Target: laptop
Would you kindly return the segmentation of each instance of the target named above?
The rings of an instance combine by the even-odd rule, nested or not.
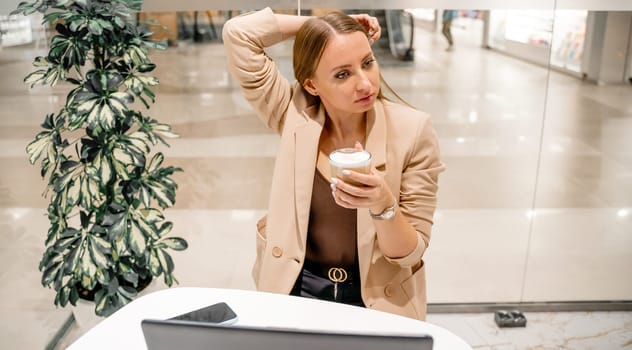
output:
[[[151,319],[146,319],[141,322],[143,332],[148,350],[322,350],[432,350],[433,340],[430,335],[385,335],[331,332],[280,328],[241,326],[233,324],[221,324],[202,321],[200,322],[180,317],[180,319],[159,320]]]

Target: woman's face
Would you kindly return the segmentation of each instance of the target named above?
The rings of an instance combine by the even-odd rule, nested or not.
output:
[[[372,107],[378,94],[380,81],[379,68],[365,34],[360,32],[345,34],[337,34],[333,36],[325,48],[323,54],[312,79],[307,79],[305,86],[308,91],[319,96],[329,115],[362,115]]]

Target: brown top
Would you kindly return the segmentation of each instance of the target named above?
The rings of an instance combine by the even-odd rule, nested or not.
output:
[[[344,208],[336,204],[331,194],[330,182],[316,168],[314,180],[309,217],[307,241],[306,261],[325,267],[338,267],[349,268],[355,265],[357,260],[357,241],[356,237],[357,225],[357,210]]]

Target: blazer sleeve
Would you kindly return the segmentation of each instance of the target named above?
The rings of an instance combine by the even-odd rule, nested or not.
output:
[[[275,63],[263,49],[284,40],[271,8],[266,8],[262,10],[235,17],[225,23],[222,35],[229,68],[232,75],[239,83],[245,98],[252,105],[260,119],[270,128],[278,133],[282,130],[285,116],[292,97],[292,87],[290,83],[279,71]]]
[[[418,234],[418,243],[415,249],[407,256],[395,259],[386,258],[392,263],[402,266],[413,266],[419,262],[429,244],[434,213],[437,201],[438,177],[445,167],[440,160],[439,146],[436,133],[428,116],[424,115],[418,127],[414,143],[403,171],[401,179],[400,196],[398,206],[402,213],[414,227]]]

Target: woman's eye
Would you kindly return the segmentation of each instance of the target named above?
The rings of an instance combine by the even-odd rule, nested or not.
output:
[[[367,67],[371,66],[375,61],[375,59],[370,59],[366,61],[365,60],[364,66]]]
[[[344,72],[340,72],[335,75],[335,78],[338,79],[343,79],[349,76],[348,72],[342,71]]]

